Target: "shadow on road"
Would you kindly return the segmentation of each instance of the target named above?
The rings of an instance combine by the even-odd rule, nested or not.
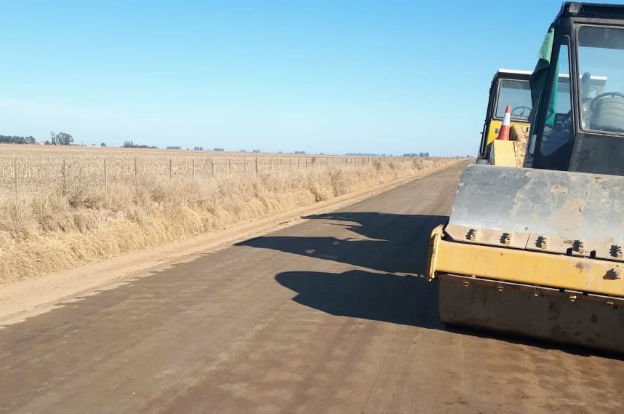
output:
[[[335,315],[353,317],[409,325],[416,325],[421,327],[442,329],[444,325],[439,321],[437,299],[437,283],[429,283],[425,279],[415,276],[401,276],[354,270],[342,273],[300,272],[284,272],[276,275],[276,280],[282,285],[298,293],[293,299],[297,303]]]
[[[300,255],[345,263],[384,272],[397,273],[423,274],[425,265],[427,249],[430,232],[436,225],[448,222],[448,216],[432,215],[407,215],[367,212],[339,212],[305,217],[309,219],[328,220],[327,226],[342,226],[351,231],[366,237],[367,239],[338,238],[330,236],[301,237],[297,236],[272,236],[260,237],[242,242],[237,245],[277,250]]]
[[[342,273],[303,271],[282,272],[275,276],[278,283],[296,292],[295,302],[335,315],[348,316],[432,328],[443,328],[438,316],[437,295],[437,284],[428,282],[418,275],[424,273],[430,232],[436,225],[448,222],[448,217],[437,215],[408,215],[368,212],[338,212],[305,217],[310,220],[325,220],[326,236],[297,237],[289,236],[269,236],[257,238],[243,242],[238,245],[269,249],[359,266],[367,269],[346,271]],[[334,226],[340,226],[365,238],[351,238],[343,231],[339,231],[341,238],[328,236],[337,233]],[[407,273],[407,276],[400,276],[393,273]]]

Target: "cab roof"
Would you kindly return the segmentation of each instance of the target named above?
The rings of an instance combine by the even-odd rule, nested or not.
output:
[[[509,69],[499,68],[492,78],[493,83],[498,81],[500,79],[526,80],[528,81],[533,71],[521,70]]]
[[[499,68],[497,72],[500,74],[510,74],[529,75],[529,77],[532,73],[532,71],[526,70],[519,70],[513,69]]]
[[[624,5],[618,4],[591,3],[571,2],[564,2],[560,11],[555,19],[556,22],[563,18],[570,17],[576,17],[596,19],[605,19],[609,20],[618,19],[624,19]]]

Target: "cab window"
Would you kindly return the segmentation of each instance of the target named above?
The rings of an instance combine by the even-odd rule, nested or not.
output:
[[[578,32],[578,62],[579,66],[581,98],[580,103],[581,127],[586,130],[610,133],[624,133],[624,30],[616,28],[581,26]]]
[[[521,80],[501,79],[499,87],[499,95],[497,101],[497,106],[495,114],[495,118],[503,118],[505,113],[506,106],[510,104],[511,110],[511,116],[512,120],[527,121],[531,112],[531,94],[529,82],[528,80]]]

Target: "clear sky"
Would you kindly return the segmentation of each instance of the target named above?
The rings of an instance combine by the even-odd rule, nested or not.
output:
[[[2,22],[0,80],[0,135],[32,135],[39,139],[48,139],[50,130],[73,133],[77,143],[119,145],[125,140],[163,147],[168,145],[218,147],[232,150],[295,151],[335,153],[364,152],[399,154],[426,151],[436,155],[476,154],[492,75],[497,68],[533,69],[543,36],[562,4],[558,1],[337,1],[112,1],[41,2],[1,0],[0,7]]]

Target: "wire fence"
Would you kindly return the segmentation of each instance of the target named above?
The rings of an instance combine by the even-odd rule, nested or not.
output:
[[[12,193],[16,195],[35,192],[53,187],[64,193],[72,183],[91,186],[97,186],[105,190],[114,182],[135,182],[144,177],[168,180],[184,178],[207,180],[232,174],[243,175],[262,174],[280,171],[291,171],[330,167],[363,166],[371,164],[382,157],[328,157],[324,156],[304,157],[300,156],[290,157],[210,157],[206,158],[196,157],[119,157],[83,156],[47,158],[46,157],[0,157],[0,193]],[[407,158],[393,158],[398,162],[413,162]]]

